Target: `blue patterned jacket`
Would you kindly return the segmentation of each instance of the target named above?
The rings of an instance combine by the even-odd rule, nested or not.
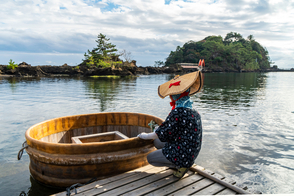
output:
[[[180,167],[184,167],[188,168],[192,166],[200,151],[202,142],[202,127],[201,118],[198,112],[193,109],[181,107],[173,109],[171,112],[163,123],[159,127],[155,132],[160,140],[161,141],[166,143],[162,151],[165,157],[171,162]]]

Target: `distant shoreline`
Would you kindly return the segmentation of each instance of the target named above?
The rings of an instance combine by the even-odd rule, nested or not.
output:
[[[123,76],[121,77],[128,76],[146,75],[155,74],[164,74],[171,73],[169,74],[178,73],[186,73],[191,72],[199,70],[197,69],[185,69],[180,66],[160,67],[136,67],[138,66],[130,67],[126,67],[128,66],[117,68],[108,67],[106,68],[98,67],[86,68],[88,67],[71,66],[67,65],[57,66],[46,65],[42,66],[33,66],[25,64],[13,69],[7,69],[7,65],[0,65],[0,77],[41,77],[52,76],[50,77],[59,76]],[[236,73],[259,72],[294,72],[294,68],[288,69],[290,70],[284,69],[273,68],[267,69],[263,69],[251,71],[245,70],[232,70],[224,69],[220,67],[213,69],[209,69],[206,67],[202,69],[202,73]]]

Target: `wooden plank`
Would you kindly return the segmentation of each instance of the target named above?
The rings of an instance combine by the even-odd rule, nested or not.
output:
[[[166,195],[177,190],[182,188],[195,182],[199,180],[203,179],[203,177],[197,174],[195,175],[193,172],[189,171],[188,171],[186,175],[180,180],[172,176],[172,175],[164,179],[162,179],[156,182],[142,188],[132,192],[127,193],[126,195],[134,195],[145,194],[149,196],[160,195]]]
[[[86,127],[82,127],[84,128],[81,128],[81,132],[80,135],[86,135]]]
[[[171,178],[173,171],[174,170],[163,170],[165,171],[161,171],[152,175],[139,180],[119,187],[111,191],[110,191],[100,195],[104,196],[115,195],[119,195],[127,193],[127,195],[132,195],[128,192],[141,187],[147,185],[154,182],[157,183],[157,181],[161,179],[170,176]]]
[[[122,139],[128,139],[130,138],[118,131],[114,131],[114,133],[115,133],[119,136],[118,140],[119,138]]]
[[[97,132],[95,133],[102,133],[103,131],[103,126],[97,126],[96,129],[97,127]]]
[[[55,127],[56,133],[64,131],[63,126],[62,120],[63,119],[59,118],[55,120]]]
[[[99,131],[98,126],[94,126],[93,129],[93,134],[99,133],[98,131],[98,129]]]
[[[114,125],[108,125],[107,128],[107,132],[110,132],[114,130]]]
[[[96,115],[89,115],[87,119],[88,122],[87,123],[89,127],[91,127],[96,126],[97,122]]]
[[[150,128],[142,127],[138,127],[138,133],[140,133],[144,132],[148,133],[152,132]]]
[[[240,188],[234,186],[235,182],[211,171],[199,166],[195,166],[180,180],[172,176],[174,170],[163,167],[160,168],[149,165],[141,168],[108,178],[91,183],[82,187],[77,188],[78,195],[99,195],[131,195],[147,195],[149,196],[158,195],[231,195],[240,194],[231,187],[236,187],[240,192]],[[66,195],[66,191],[55,195],[56,196]],[[193,173],[197,171],[197,175]],[[225,183],[228,186],[224,186]],[[74,195],[72,190],[72,195]]]
[[[114,140],[124,139],[128,139],[128,137],[121,133],[117,131],[111,131],[113,132],[99,133],[87,135],[84,135],[80,136],[72,137],[72,143],[81,143],[94,142],[98,142]]]
[[[214,184],[214,181],[204,178],[206,179],[203,179],[181,189],[175,192],[168,194],[169,195],[189,195],[194,193],[202,189],[203,189],[212,184]]]
[[[221,180],[229,184],[234,185],[236,182],[233,180],[228,178],[225,178]]]
[[[124,135],[127,135],[130,139],[132,137],[131,134],[131,127],[133,127],[128,125],[127,128],[126,132],[128,133]]]
[[[227,188],[217,183],[215,183],[205,188],[200,191],[197,192],[191,195],[213,195]]]
[[[128,135],[128,126],[120,126],[118,130],[123,134],[127,136],[128,137],[130,137],[130,135]]]
[[[141,179],[154,174],[155,172],[159,172],[163,170],[166,170],[166,167],[156,167],[158,168],[153,168],[136,174],[128,177],[123,180],[116,181],[108,183],[104,185],[101,185],[97,184],[94,189],[89,190],[84,192],[80,194],[79,193],[75,195],[93,195],[98,194],[115,189],[116,188],[124,185]]]
[[[190,66],[182,65],[183,68],[198,69],[201,69],[197,66]]]
[[[125,178],[135,175],[141,172],[144,172],[148,170],[153,169],[153,166],[151,165],[146,165],[146,166],[139,168],[136,169],[131,171],[107,178],[100,180],[94,182],[89,184],[85,185],[82,187],[77,188],[77,193],[83,192],[88,190],[93,189],[97,186],[100,185],[104,185],[109,183],[112,182],[124,179]],[[66,191],[52,195],[53,196],[64,196],[66,195]],[[73,189],[71,192],[72,194],[70,195],[74,195]]]
[[[206,172],[207,171],[199,168],[201,167],[195,166],[194,166],[190,168],[191,170],[196,172],[203,176],[216,182],[220,184],[237,192],[237,193],[244,194],[250,194],[250,193],[241,188],[238,187],[228,183],[227,182],[217,178],[212,175],[210,175],[210,174]]]
[[[86,135],[89,135],[94,134],[93,131],[93,127],[87,127],[86,130]]]
[[[75,137],[73,137],[71,138],[72,142],[72,143],[81,144],[82,144],[82,143],[79,138]]]
[[[238,183],[234,185],[244,190],[247,190],[249,188],[245,185],[241,184]]]
[[[211,175],[218,179],[222,180],[226,178],[221,175],[216,173],[215,173]]]
[[[81,132],[80,131],[79,129],[81,128],[76,128],[78,129],[73,129],[72,132],[73,137],[79,136],[79,134],[77,134]]]
[[[178,181],[178,179],[172,176],[172,172],[173,174],[174,170],[169,170],[171,171],[171,175],[168,176],[164,178],[157,180],[159,181],[152,182],[146,185],[121,195],[123,196],[123,195],[127,196],[131,195],[130,196],[134,195],[135,196],[140,195],[144,195],[157,190],[162,187],[166,186],[172,183],[174,184],[174,183]],[[183,178],[185,178],[190,175],[193,175],[193,172],[189,171]],[[164,195],[162,194],[156,194],[159,195]]]
[[[64,136],[66,132],[64,130],[63,132],[55,133],[58,134],[58,138],[57,143],[65,143],[64,140]]]
[[[228,188],[227,188],[222,191],[216,194],[217,195],[234,195],[238,194],[234,191]]]
[[[137,126],[136,126],[131,126],[131,136],[129,137],[137,137],[138,133],[139,135],[138,128]]]

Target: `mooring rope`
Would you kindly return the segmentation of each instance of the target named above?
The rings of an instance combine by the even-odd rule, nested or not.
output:
[[[78,183],[75,184],[67,188],[66,187],[67,196],[70,196],[71,194],[71,190],[74,189],[76,195],[77,193],[77,189],[76,188],[89,184],[97,180],[96,176],[95,178],[93,178],[84,184]]]
[[[22,144],[22,148],[18,153],[18,157],[17,155],[18,160],[20,160],[23,154],[24,149],[28,147],[27,141],[26,141]]]

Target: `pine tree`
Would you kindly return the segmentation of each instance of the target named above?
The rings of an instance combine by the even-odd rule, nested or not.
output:
[[[87,67],[88,66],[97,66],[102,65],[103,67],[107,67],[111,65],[111,61],[115,58],[119,56],[114,52],[118,51],[115,47],[117,46],[113,44],[108,41],[111,40],[101,33],[100,33],[97,40],[95,40],[97,43],[97,47],[92,49],[91,51],[89,50],[88,49],[88,54],[85,53],[84,55]]]

